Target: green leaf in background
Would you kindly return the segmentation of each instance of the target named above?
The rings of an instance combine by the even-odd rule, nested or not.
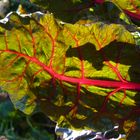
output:
[[[61,0],[57,1],[53,0],[31,0],[31,2],[35,4],[48,11],[53,13],[55,17],[63,21],[64,22],[74,22],[74,19],[77,13],[81,10],[90,6],[92,6],[93,2],[91,4],[91,1],[89,0],[84,1],[80,0]]]
[[[138,0],[109,0],[114,3],[120,7],[122,9],[129,15],[132,17],[137,19],[140,20],[140,1]]]
[[[49,126],[50,127],[45,127],[51,123],[53,123],[48,121],[48,118],[44,118],[42,114],[38,112],[34,113],[28,120],[29,116],[24,115],[23,113],[16,110],[15,109],[8,97],[5,101],[0,102],[0,139],[5,136],[5,138],[4,140],[41,140],[53,140],[55,136],[55,135],[53,131],[55,130],[53,130],[55,126],[54,124],[53,128]],[[39,123],[39,122],[42,118],[43,122],[44,123]],[[30,126],[32,122],[34,126]],[[36,117],[37,115],[38,117],[38,118]],[[38,119],[35,119],[36,118]]]
[[[34,3],[39,6],[53,13],[54,13],[55,17],[60,19],[66,22],[72,22],[76,15],[81,11],[85,9],[92,8],[94,5],[94,3],[103,4],[105,2],[109,2],[114,3],[117,7],[121,9],[132,18],[135,22],[135,23],[139,24],[140,14],[140,1],[138,0],[93,0],[95,1],[90,0],[86,1],[82,0],[71,0],[67,1],[63,0],[55,1],[51,0],[45,1],[35,0],[31,0],[32,3]],[[110,10],[109,15],[109,16],[114,14],[114,17],[117,13],[118,12],[113,12],[113,14]],[[111,9],[115,10],[114,9],[112,6],[108,9],[113,10]],[[99,13],[98,16],[101,16],[102,14],[103,13]],[[125,19],[127,18],[125,15]],[[108,18],[107,16],[104,17]],[[110,12],[112,13],[110,15]],[[101,5],[100,6],[101,8]],[[124,15],[123,16],[124,18]]]
[[[11,25],[11,29],[4,29],[5,25],[3,24],[1,28],[0,41],[0,86],[9,93],[9,95],[15,107],[27,114],[31,114],[34,110],[38,102],[43,112],[53,120],[63,127],[67,127],[77,129],[87,128],[102,131],[112,128],[116,123],[120,124],[120,128],[124,130],[126,120],[127,121],[136,122],[139,128],[139,124],[137,120],[140,110],[138,109],[139,105],[140,75],[139,64],[140,56],[134,40],[132,34],[121,25],[117,24],[109,24],[101,22],[97,22],[93,24],[83,25],[78,23],[74,24],[63,24],[55,19],[52,14],[46,14],[38,20],[38,16],[34,13],[30,19],[30,17],[22,18],[15,14],[12,14],[8,24]]]
[[[140,21],[139,23],[140,17],[140,1],[138,0],[95,0],[94,2],[99,4],[103,4],[105,2],[110,2],[114,3],[117,7],[121,9],[129,16],[130,16],[130,17],[135,24],[140,25]]]

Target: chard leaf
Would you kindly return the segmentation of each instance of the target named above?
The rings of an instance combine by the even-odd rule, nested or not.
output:
[[[140,23],[139,24],[140,16],[140,1],[138,0],[95,0],[95,3],[102,4],[105,2],[111,2],[113,3],[121,9],[129,16],[131,17],[131,18],[134,22],[134,23],[139,25]]]
[[[7,24],[11,25],[11,29],[7,29],[7,25],[2,24],[1,28],[0,41],[0,86],[9,93],[11,99],[16,108],[27,114],[31,114],[34,110],[38,102],[43,112],[52,119],[56,121],[63,127],[76,128],[87,128],[102,131],[112,128],[116,123],[120,124],[122,130],[128,133],[128,129],[125,128],[127,122],[132,122],[129,126],[134,123],[139,126],[138,120],[139,108],[140,74],[139,64],[140,56],[139,50],[135,44],[132,34],[121,25],[117,24],[106,24],[102,22],[98,22],[88,25],[82,25],[78,23],[74,24],[63,24],[55,19],[52,14],[46,14],[39,19],[37,15],[34,14],[30,17],[22,18],[15,14],[12,14]]]
[[[112,2],[116,4],[122,9],[127,13],[125,14],[127,14],[132,17],[137,19],[140,20],[140,1],[138,0],[109,0]]]

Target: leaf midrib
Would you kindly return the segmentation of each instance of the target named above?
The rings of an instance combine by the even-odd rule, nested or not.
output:
[[[11,50],[3,50],[3,52],[5,52],[18,55],[19,56],[27,59],[30,60],[30,61],[35,63],[41,67],[54,78],[57,79],[61,81],[83,85],[97,86],[102,87],[109,88],[107,87],[112,88],[120,88],[120,90],[122,89],[131,90],[135,90],[140,91],[140,83],[131,82],[125,81],[126,82],[122,81],[118,81],[102,80],[95,80],[84,78],[78,78],[70,77],[56,73],[51,67],[49,67],[40,61],[35,57],[32,57],[25,54],[21,53]],[[1,51],[2,53],[2,50]]]

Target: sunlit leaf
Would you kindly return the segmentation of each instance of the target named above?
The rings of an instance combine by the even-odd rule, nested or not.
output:
[[[55,19],[52,14],[47,14],[39,19],[34,13],[32,16],[24,19],[14,14],[10,18],[9,25],[11,25],[11,29],[4,29],[4,24],[0,37],[0,85],[4,90],[8,91],[10,97],[15,107],[28,114],[32,113],[38,103],[44,112],[52,119],[60,123],[60,125],[64,127],[81,128],[87,127],[97,130],[107,130],[113,127],[118,122],[123,130],[124,122],[131,119],[136,120],[140,111],[138,108],[139,102],[140,78],[139,62],[140,58],[139,50],[135,44],[132,34],[121,25],[117,24],[106,24],[102,22],[98,22],[88,25],[82,25],[78,23],[74,24],[63,24]]]
[[[127,14],[133,17],[134,18],[135,18],[139,20],[140,20],[140,1],[138,0],[109,0],[111,1],[118,5],[119,7],[123,9],[126,13]]]

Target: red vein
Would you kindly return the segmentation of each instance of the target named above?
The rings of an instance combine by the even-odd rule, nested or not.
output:
[[[81,77],[84,78],[84,67],[83,58],[81,50],[79,46],[79,42],[74,34],[74,37],[71,33],[70,31],[69,33],[74,40],[75,40],[77,49],[78,51],[79,58],[81,62]]]
[[[16,35],[17,43],[18,41],[19,52],[21,52],[21,45],[18,35]]]
[[[124,88],[124,96],[121,100],[119,104],[119,106],[121,106],[126,97],[126,90]]]
[[[29,59],[28,62],[27,62],[25,67],[21,74],[21,75],[18,76],[11,80],[3,80],[6,82],[13,82],[17,80],[18,80],[18,83],[16,87],[12,88],[9,89],[11,90],[15,90],[19,88],[22,80],[23,80],[23,77],[31,61]],[[2,80],[1,79],[1,81],[2,81]]]
[[[14,62],[18,59],[19,55],[17,55],[13,60],[6,65],[1,69],[0,70],[5,70],[9,68],[9,67],[13,65]]]
[[[106,108],[106,105],[111,95],[112,96],[113,95],[120,90],[122,89],[120,87],[116,89],[109,93],[106,97],[103,103],[101,110],[101,112],[104,112]]]
[[[76,115],[77,111],[80,98],[80,84],[77,84],[77,95],[76,100],[73,106],[71,107],[69,112],[73,111],[72,112],[72,116],[74,117]]]
[[[126,90],[125,89],[123,90],[124,94],[123,98],[121,99],[119,105],[117,106],[121,108],[122,106],[123,108],[122,104],[124,101],[126,97]],[[118,110],[116,108],[114,111],[114,114],[117,114]]]
[[[133,7],[137,14],[138,12],[140,15],[140,11],[134,3],[134,0],[130,0]]]
[[[76,38],[75,35],[73,39],[76,41],[76,47],[78,47],[77,50],[78,48],[78,52],[81,63],[81,78],[84,78],[84,69],[83,58],[82,53],[80,47],[77,46],[79,46],[79,42]]]
[[[127,10],[124,10],[124,12],[133,18],[135,18],[139,20],[140,20],[140,14],[136,13],[133,13]]]
[[[132,17],[133,18],[140,19],[140,9],[137,8],[137,5],[135,5],[133,0],[130,0],[134,10],[137,11],[135,13],[125,9],[123,9],[125,13]]]
[[[55,42],[57,41],[55,41],[58,35],[58,31],[56,34],[55,38],[53,38],[51,34],[48,33],[48,29],[47,28],[43,28],[45,29],[45,33],[47,34],[50,39],[52,43],[52,51],[50,59],[49,67],[52,67],[52,62],[54,57],[55,47]]]
[[[80,47],[76,48],[78,49],[79,56],[81,63],[81,77],[83,80],[84,76],[84,69],[83,58],[82,53]],[[76,43],[77,45],[78,47],[78,42]]]
[[[8,43],[6,34],[6,30],[4,33],[4,39],[5,43],[6,47],[5,45],[7,51],[8,49]]]
[[[95,0],[95,3],[99,4],[103,4],[104,2],[104,0]]]
[[[70,77],[62,75],[59,74],[54,71],[49,67],[43,63],[38,60],[37,58],[29,56],[28,55],[22,54],[18,52],[10,50],[5,50],[5,52],[13,54],[15,54],[19,55],[19,56],[27,59],[37,64],[41,67],[48,73],[53,77],[56,79],[63,81],[69,82],[72,83],[78,83],[86,85],[92,85],[102,87],[119,88],[124,89],[128,90],[126,89],[132,90],[136,90],[140,91],[140,83],[129,82],[117,81],[101,80],[95,80],[84,78],[85,79]]]
[[[79,103],[80,95],[80,90],[81,88],[79,83],[77,86],[77,103]]]
[[[42,69],[40,69],[34,73],[31,79],[31,84],[32,84],[35,77],[36,76],[41,72],[44,70]]]
[[[115,73],[119,79],[123,82],[126,82],[121,75],[118,69],[115,67],[110,63],[109,62],[107,58],[106,58],[104,53],[102,49],[101,48],[102,48],[102,45],[101,44],[96,37],[97,36],[94,36],[97,43],[99,47],[99,49],[101,49],[101,51],[102,54],[106,64],[114,71],[112,72],[116,72]]]

